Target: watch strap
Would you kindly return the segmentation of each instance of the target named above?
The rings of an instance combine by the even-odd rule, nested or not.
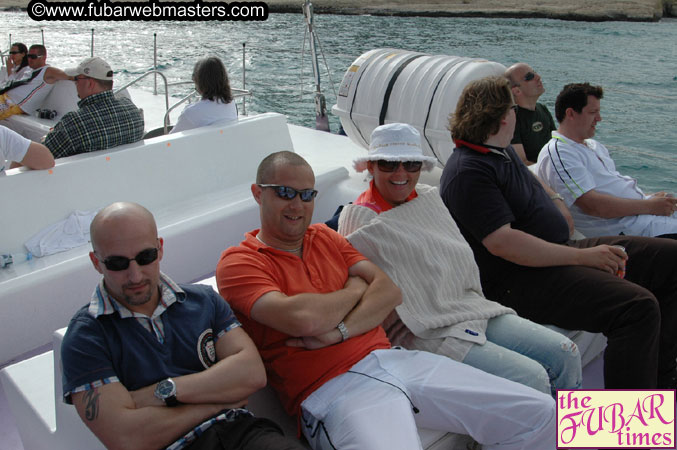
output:
[[[164,403],[165,401],[166,406],[171,407],[177,406],[179,402],[178,401],[176,395],[171,395],[171,396],[164,398]]]

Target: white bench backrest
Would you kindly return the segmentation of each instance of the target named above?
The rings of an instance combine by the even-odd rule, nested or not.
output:
[[[152,212],[159,212],[183,204],[188,205],[206,195],[225,191],[234,186],[253,183],[258,164],[266,155],[279,150],[294,150],[284,115],[268,113],[242,119],[238,122],[201,128],[118,147],[113,149],[59,159],[55,168],[48,171],[25,171],[13,170],[0,179],[0,210],[2,214],[0,238],[0,252],[20,251],[25,241],[46,226],[62,220],[75,210],[88,211],[100,208],[115,201],[135,201],[145,206]]]
[[[67,113],[79,109],[77,104],[79,100],[74,82],[67,80],[60,80],[62,81],[57,81],[49,94],[44,100],[40,109],[47,109],[56,111],[57,115],[55,118],[56,122]]]

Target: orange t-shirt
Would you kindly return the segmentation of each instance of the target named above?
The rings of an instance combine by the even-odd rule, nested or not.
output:
[[[385,200],[376,188],[374,184],[374,180],[372,179],[367,190],[360,194],[354,204],[367,207],[379,214],[394,208],[391,204]],[[405,200],[407,202],[417,197],[417,193],[415,188]]]
[[[389,348],[390,344],[383,330],[380,326],[362,335],[353,337],[341,343],[315,350],[286,346],[285,342],[290,336],[253,320],[251,316],[251,310],[255,302],[267,292],[278,291],[290,296],[302,293],[327,293],[342,289],[348,277],[348,270],[354,263],[367,259],[354,249],[347,240],[323,224],[314,224],[309,227],[304,238],[302,259],[292,254],[266,246],[256,239],[258,230],[247,233],[243,242],[237,247],[231,247],[223,253],[215,271],[219,291],[232,307],[244,328],[256,344],[267,369],[269,382],[279,394],[287,412],[291,415],[298,414],[300,405],[306,397],[330,379],[344,373],[373,350]]]

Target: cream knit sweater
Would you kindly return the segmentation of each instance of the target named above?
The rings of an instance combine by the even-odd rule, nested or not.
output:
[[[437,188],[417,184],[418,197],[381,214],[363,206],[347,205],[341,213],[339,221],[339,233],[347,237],[353,246],[388,274],[403,292],[403,303],[395,309],[398,316],[413,336],[402,333],[402,327],[388,323],[384,324],[393,344],[433,351],[440,349],[444,340],[444,353],[461,362],[473,343],[482,344],[487,341],[485,333],[488,318],[515,312],[511,309],[484,298],[473,253],[442,201]]]

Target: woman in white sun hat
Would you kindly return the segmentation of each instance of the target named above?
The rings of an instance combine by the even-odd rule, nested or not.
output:
[[[437,187],[417,184],[421,170],[432,170],[437,159],[423,155],[419,132],[410,125],[396,123],[379,126],[373,131],[368,155],[354,160],[354,167],[359,173],[367,169],[372,176],[368,189],[359,196],[355,203],[345,207],[339,218],[339,231],[361,252],[388,274],[402,290],[403,301],[383,324],[393,345],[439,353],[491,373],[554,395],[556,389],[575,389],[581,386],[581,361],[576,345],[563,335],[520,317],[511,309],[484,298],[473,253],[441,200]]]

